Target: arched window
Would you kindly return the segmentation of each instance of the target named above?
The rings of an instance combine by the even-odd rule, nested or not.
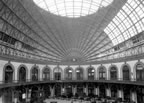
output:
[[[90,67],[89,69],[88,67],[88,79],[90,80],[94,80],[94,76],[95,72],[94,68]]]
[[[20,67],[19,72],[19,82],[25,82],[26,80],[26,71],[25,67]]]
[[[100,67],[99,70],[99,79],[101,80],[105,80],[106,78],[106,71],[104,67]]]
[[[12,67],[9,65],[5,67],[5,83],[11,83],[13,80],[13,72],[14,72]]]
[[[83,80],[83,68],[80,67],[76,69],[76,72],[77,80]]]
[[[43,80],[50,80],[50,69],[46,67],[45,69],[44,67],[43,74]]]
[[[130,74],[129,67],[126,65],[124,65],[122,71],[123,69],[123,80],[130,80]]]
[[[66,70],[65,76],[66,80],[72,80],[72,76],[73,72],[72,68],[66,68],[65,72]]]
[[[39,68],[36,67],[32,68],[32,81],[38,81],[38,69]]]
[[[144,68],[142,64],[137,64],[136,67],[136,78],[139,82],[140,81],[144,80]]]
[[[117,78],[117,68],[114,66],[110,68],[110,79],[112,80],[116,80]]]
[[[55,80],[61,80],[61,75],[62,71],[61,68],[58,67],[54,69],[54,76]]]

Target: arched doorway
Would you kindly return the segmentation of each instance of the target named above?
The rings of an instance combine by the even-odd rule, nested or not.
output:
[[[136,77],[137,81],[143,81],[144,79],[144,66],[141,64],[137,64],[136,67]]]
[[[88,67],[88,80],[94,80],[94,76],[95,72],[94,68],[90,67],[89,69]]]
[[[88,86],[88,96],[90,97],[94,97],[95,89],[95,85],[93,83],[89,83]]]
[[[44,96],[45,98],[49,98],[50,94],[51,96],[50,86],[45,84],[43,88]]]
[[[43,80],[50,80],[50,68],[46,68],[48,67],[44,68],[43,73]]]
[[[116,86],[112,86],[111,89],[111,97],[116,99],[117,97],[117,87]]]
[[[13,99],[12,93],[13,91],[11,88],[7,88],[4,92],[3,94],[4,98],[3,99],[3,103],[12,103]]]
[[[110,79],[113,80],[117,80],[117,68],[114,66],[113,65],[110,69]]]
[[[33,86],[31,90],[31,99],[30,103],[36,103],[37,102],[39,98],[38,99],[39,95],[39,92],[38,87],[34,86]]]
[[[106,96],[106,90],[105,85],[100,85],[99,88],[99,96],[105,98]]]
[[[54,79],[57,80],[61,80],[61,77],[62,69],[58,67],[54,69]]]
[[[20,66],[19,73],[19,82],[25,82],[26,80],[26,68],[22,66],[21,68]]]
[[[72,68],[66,68],[65,73],[65,79],[68,80],[72,80],[73,71]]]
[[[5,72],[4,70],[5,74],[4,81],[6,83],[12,83],[13,81],[13,72],[14,72],[12,67],[9,65],[5,67]]]
[[[106,78],[106,69],[104,67],[100,67],[99,70],[99,79],[101,80],[105,80]]]
[[[84,90],[84,85],[82,84],[78,84],[77,87],[77,91],[75,95],[77,97],[83,97],[85,95]]]
[[[143,86],[139,86],[136,90],[137,96],[137,103],[144,103],[144,87]],[[134,89],[133,91],[135,91]]]
[[[126,65],[124,65],[122,69],[123,73],[123,80],[130,80],[130,71],[128,70],[130,70],[128,66]]]
[[[55,87],[55,95],[56,97],[60,97],[62,92],[62,88],[60,84],[57,84],[53,87]]]
[[[76,74],[77,80],[83,80],[83,68],[80,67],[76,69]]]
[[[123,87],[123,96],[125,101],[130,101],[131,88],[133,86],[127,86],[127,85]]]
[[[73,96],[72,85],[70,84],[66,84],[65,87],[66,91],[65,89],[66,92],[65,93],[68,98],[71,98]]]
[[[38,67],[36,67],[32,68],[32,72],[31,70],[32,74],[31,72],[32,76],[32,81],[38,81]]]
[[[26,88],[23,86],[19,86],[21,87],[17,87],[18,91],[18,95],[20,103],[25,103],[26,101]]]

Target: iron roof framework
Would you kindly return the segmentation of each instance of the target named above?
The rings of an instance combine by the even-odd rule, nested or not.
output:
[[[26,44],[36,49],[33,51],[28,51],[29,52],[41,56],[43,56],[45,60],[58,63],[63,62],[73,62],[72,60],[76,59],[74,62],[93,62],[98,60],[96,58],[103,56],[103,54],[114,46],[118,44],[139,33],[144,30],[144,0],[114,0],[111,4],[106,6],[102,6],[102,1],[98,6],[97,4],[98,9],[94,11],[92,10],[92,6],[95,0],[76,0],[83,5],[87,2],[90,4],[87,10],[87,13],[79,12],[81,14],[75,14],[74,10],[71,12],[71,16],[67,15],[67,10],[66,6],[67,4],[66,0],[62,0],[63,5],[65,5],[64,11],[66,13],[60,16],[59,10],[57,6],[60,2],[57,4],[58,0],[55,0],[55,7],[57,7],[56,11],[57,15],[53,12],[49,12],[40,8],[31,0],[0,0],[0,16],[1,14],[0,21],[1,25],[0,28],[4,33],[16,39],[21,43]],[[23,51],[27,51],[23,48],[17,48]],[[41,2],[47,0],[39,0],[41,4]],[[75,4],[74,0],[70,3]],[[81,9],[86,9],[82,7],[84,6],[80,6]],[[109,0],[107,0],[100,0],[105,2]],[[72,9],[75,9],[74,4]],[[46,8],[48,10],[48,4]]]

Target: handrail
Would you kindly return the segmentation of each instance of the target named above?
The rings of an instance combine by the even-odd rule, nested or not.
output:
[[[121,78],[114,79],[110,80],[106,80],[102,79],[103,80],[98,79],[94,80],[87,80],[89,79],[85,80],[84,79],[82,80],[77,80],[73,79],[69,80],[63,79],[65,80],[55,80],[51,78],[47,80],[42,79],[36,80],[38,81],[33,81],[30,79],[26,79],[26,81],[24,81],[14,80],[8,83],[3,82],[5,81],[0,81],[0,88],[4,88],[8,87],[19,86],[30,85],[35,84],[39,84],[43,83],[41,84],[48,83],[90,83],[88,82],[93,83],[91,82],[96,83],[112,83],[121,84],[125,84],[140,85],[144,85],[144,80],[141,80],[139,81],[135,79],[128,80],[124,80]]]

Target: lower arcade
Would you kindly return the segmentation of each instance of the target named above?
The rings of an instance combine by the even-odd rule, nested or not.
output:
[[[16,86],[9,86],[2,89],[0,89],[1,97],[0,99],[2,99],[2,103],[44,103],[45,100],[53,98],[61,99],[78,100],[91,101],[92,98],[102,99],[101,98],[108,100],[120,101],[115,103],[143,103],[144,101],[144,88],[143,86],[139,86],[128,84],[124,84],[106,83],[102,83],[86,82],[68,83],[60,82],[57,82],[53,83],[48,83],[36,84],[32,84]],[[110,103],[108,102],[104,102],[105,103]],[[104,103],[102,102],[100,102],[100,103]]]

